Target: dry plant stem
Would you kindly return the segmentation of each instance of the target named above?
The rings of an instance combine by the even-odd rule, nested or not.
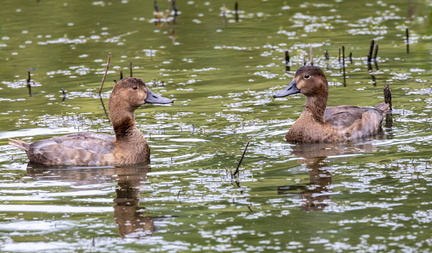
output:
[[[373,40],[371,40],[371,44],[370,45],[368,57],[367,61],[370,62],[371,62],[372,58],[373,51],[375,43],[375,41]]]
[[[409,30],[410,29],[406,28],[406,53],[409,54],[409,43],[410,45],[409,38]]]
[[[345,71],[345,48],[343,45],[341,49],[342,51],[342,65]]]
[[[390,88],[388,84],[387,83],[384,89],[384,97],[385,103],[389,104],[390,108],[391,111],[392,109],[392,97]]]
[[[104,83],[106,79],[107,73],[109,69],[111,58],[111,51],[108,55],[106,69],[103,76],[99,91],[99,96],[101,95]]]
[[[235,2],[235,7],[234,5],[235,12],[234,10],[235,16],[236,23],[237,22],[239,22],[238,6],[238,2]]]
[[[29,92],[29,96],[32,97],[31,84],[31,73],[29,69],[28,72],[27,87]]]
[[[373,57],[374,61],[376,61],[378,52],[379,50],[379,46],[380,45],[376,44],[374,49],[374,53]]]
[[[290,58],[289,51],[285,51],[285,65],[288,65],[290,61]]]
[[[233,177],[238,177],[239,172],[239,168],[240,168],[242,162],[245,155],[250,142],[249,140],[246,145],[243,153],[240,160],[239,161],[235,172],[233,173]]]
[[[310,58],[311,66],[315,65],[314,64],[313,59],[313,50],[311,45],[310,47]]]

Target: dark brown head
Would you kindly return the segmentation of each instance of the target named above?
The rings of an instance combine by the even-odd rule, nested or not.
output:
[[[118,140],[129,136],[136,131],[135,130],[134,111],[145,103],[155,103],[164,104],[171,103],[174,101],[157,95],[152,92],[140,78],[131,78],[133,77],[120,80],[115,85],[110,96],[109,103],[110,119]]]
[[[116,83],[111,93],[109,101],[109,105],[110,111],[118,109],[125,110],[132,112],[141,106],[146,103],[163,104],[171,103],[174,101],[157,95],[152,92],[141,79],[137,78],[129,77],[121,80]]]
[[[289,85],[285,89],[278,92],[273,95],[275,98],[279,97],[283,97],[294,94],[301,93],[309,97],[318,95],[328,97],[328,85],[327,80],[323,71],[319,67],[313,66],[302,66],[297,70],[294,78]]]

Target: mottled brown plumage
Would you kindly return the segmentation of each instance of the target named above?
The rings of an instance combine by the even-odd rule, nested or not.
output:
[[[19,140],[10,140],[10,144],[25,150],[31,162],[46,165],[77,165],[81,166],[92,165],[114,165],[141,164],[150,162],[150,149],[145,139],[139,130],[135,127],[134,111],[146,103],[157,103],[164,104],[174,102],[171,100],[158,96],[151,92],[142,80],[137,78],[126,78],[117,82],[113,89],[109,99],[109,103],[110,119],[114,129],[115,136],[95,133],[78,133],[65,136],[61,136],[30,143]]]
[[[293,80],[286,89],[276,93],[273,97],[282,97],[294,94],[301,93],[306,96],[306,102],[302,113],[297,121],[295,122],[286,135],[287,141],[300,143],[331,142],[345,142],[377,134],[381,131],[381,124],[383,117],[390,109],[388,104],[382,103],[374,107],[363,107],[344,105],[341,106],[327,107],[328,91],[328,84],[324,73],[320,68],[313,66],[304,66],[298,69]]]

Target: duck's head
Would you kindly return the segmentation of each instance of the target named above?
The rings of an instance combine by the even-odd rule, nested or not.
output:
[[[289,85],[284,89],[277,92],[272,96],[276,98],[301,93],[309,97],[317,95],[317,94],[327,96],[328,92],[328,87],[327,80],[323,71],[319,67],[313,66],[301,66],[296,72],[295,76]]]
[[[146,103],[157,104],[164,104],[173,103],[173,100],[163,97],[152,92],[147,86],[141,79],[137,78],[129,77],[121,80],[116,83],[114,87],[110,96],[110,108],[112,104],[116,107],[120,106],[130,111],[133,111],[141,106]]]

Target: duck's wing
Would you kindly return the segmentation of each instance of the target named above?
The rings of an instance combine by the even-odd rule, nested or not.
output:
[[[78,133],[65,136],[55,137],[35,142],[31,144],[27,153],[29,157],[30,161],[47,165],[100,165],[101,161],[105,160],[113,154],[115,137],[110,135],[94,133]]]
[[[351,140],[360,138],[375,134],[381,131],[381,125],[385,112],[377,108],[367,107],[349,106],[343,105],[345,106],[340,106],[330,107],[326,108],[325,115],[325,119],[326,123],[330,124],[338,129],[338,132],[342,133]]]
[[[110,135],[95,133],[88,132],[84,133],[78,133],[65,136],[55,137],[51,139],[55,140],[59,144],[75,149],[83,149],[93,153],[107,154],[112,152],[114,148],[115,137]]]
[[[327,107],[325,111],[325,121],[333,126],[340,127],[349,127],[357,120],[362,119],[363,115],[367,110],[363,107],[353,106],[348,106],[345,105],[341,106]]]

